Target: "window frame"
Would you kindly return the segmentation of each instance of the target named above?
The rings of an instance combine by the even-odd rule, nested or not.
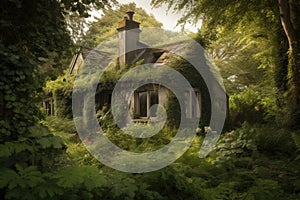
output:
[[[185,94],[187,105],[185,115],[186,113],[186,118],[192,119],[195,118],[200,118],[201,114],[201,104],[202,106],[201,97],[201,93],[199,89],[195,88],[192,89],[188,90],[187,90]],[[198,101],[198,103],[197,105],[196,103],[197,101],[193,101],[192,96],[192,92],[194,92]]]
[[[154,119],[158,117],[156,116],[151,116],[150,109],[151,106],[155,104],[159,104],[159,90],[156,88],[146,89],[145,87],[145,89],[137,91],[134,94],[134,112],[138,118],[143,119],[150,119],[148,118]],[[141,116],[141,103],[140,94],[142,93],[146,93],[146,116]],[[157,96],[157,101],[156,99],[154,103],[151,102],[151,94],[152,92],[156,92]]]

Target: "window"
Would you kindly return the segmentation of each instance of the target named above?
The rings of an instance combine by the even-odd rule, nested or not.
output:
[[[185,93],[186,105],[186,117],[189,118],[199,118],[201,113],[200,114],[201,102],[201,95],[199,91],[197,90],[190,90]],[[193,92],[194,92],[196,97],[197,98],[193,98],[192,93]]]
[[[55,115],[54,108],[54,100],[51,96],[50,98],[48,98],[43,101],[43,105],[45,110],[45,113],[48,115]]]
[[[103,108],[103,106],[107,106],[111,104],[112,96],[112,92],[108,90],[107,91],[103,91],[100,93],[96,94],[96,102],[95,100],[97,110],[102,110]]]
[[[147,117],[147,92],[140,92],[138,93],[139,107],[139,116],[142,117]]]
[[[151,106],[152,106],[159,103],[158,92],[157,90],[145,90],[147,91],[143,91],[137,92],[135,94],[135,113],[140,117],[156,117],[156,114],[157,110],[155,109],[151,109],[150,111]]]
[[[149,110],[151,107],[152,106],[159,103],[158,100],[158,92],[156,91],[150,91],[150,101],[149,105],[150,103]],[[150,110],[150,117],[156,117],[157,111],[157,107],[154,109]]]

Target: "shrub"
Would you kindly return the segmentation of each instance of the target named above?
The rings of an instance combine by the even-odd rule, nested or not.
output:
[[[265,154],[269,156],[280,156],[278,155],[286,156],[290,156],[294,154],[296,149],[295,146],[292,136],[290,132],[284,129],[271,125],[265,125],[263,126],[259,126],[254,128],[254,139],[258,149],[260,152]]]
[[[230,114],[231,122],[233,127],[237,127],[241,126],[243,122],[247,122],[251,124],[268,122],[266,121],[273,119],[276,111],[275,110],[275,103],[272,99],[263,97],[256,91],[250,88],[248,88],[242,92],[241,93],[230,96],[229,103],[230,101]]]

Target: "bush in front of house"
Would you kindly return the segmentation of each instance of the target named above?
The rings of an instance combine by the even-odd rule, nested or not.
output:
[[[251,124],[260,123],[265,123],[269,121],[275,120],[276,112],[275,103],[272,99],[268,98],[262,97],[260,93],[251,88],[246,88],[242,93],[232,95],[229,100],[230,108],[229,115],[230,113],[230,119],[232,128],[240,127],[245,121]]]

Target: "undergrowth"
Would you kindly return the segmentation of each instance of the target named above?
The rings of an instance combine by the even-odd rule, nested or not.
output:
[[[67,147],[67,161],[61,173],[66,173],[77,178],[72,179],[60,180],[59,184],[67,190],[54,192],[53,198],[71,197],[77,199],[84,197],[88,199],[173,199],[269,199],[298,199],[300,191],[299,148],[299,140],[292,139],[298,137],[282,129],[266,125],[250,125],[246,123],[240,128],[222,135],[214,149],[208,157],[201,159],[197,156],[204,136],[197,136],[189,149],[182,157],[172,164],[160,170],[148,173],[138,174],[132,174],[117,171],[101,164],[87,151],[79,138],[71,120],[48,117],[44,123],[54,135],[61,137]],[[120,147],[124,142],[116,129],[111,128],[117,132],[110,135],[110,139]],[[133,151],[138,148],[137,141],[132,138],[125,140],[125,143],[132,142],[136,145],[127,145],[128,150]],[[144,146],[152,145],[149,139],[149,143],[140,143]],[[92,173],[94,177],[87,178],[88,173]],[[163,132],[172,132],[172,130],[164,129]],[[80,178],[80,187],[77,186],[78,178]],[[157,140],[157,143],[163,144],[163,140]],[[87,171],[86,167],[95,167]],[[165,133],[169,138],[173,135]]]

